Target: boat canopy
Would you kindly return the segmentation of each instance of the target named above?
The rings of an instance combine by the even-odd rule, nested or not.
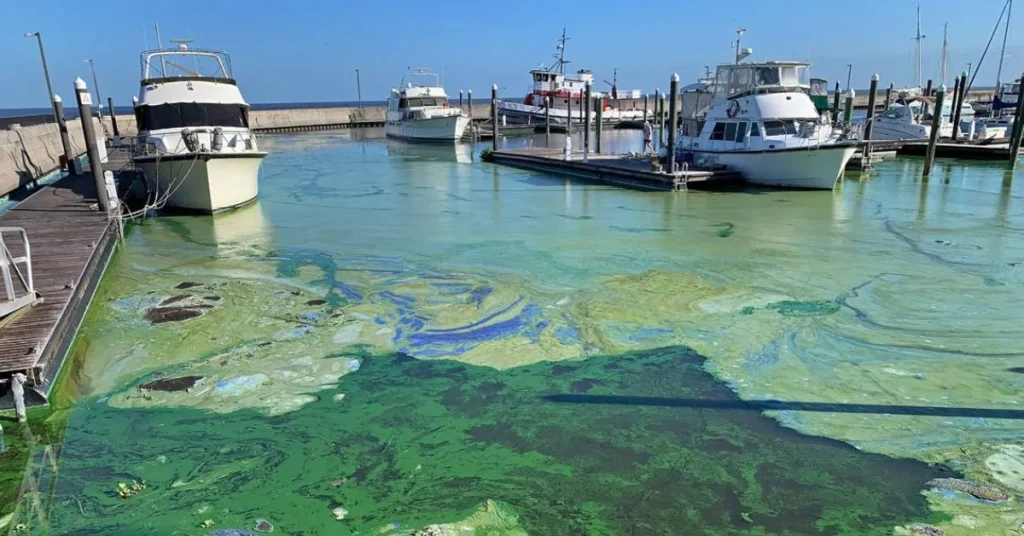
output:
[[[140,56],[142,85],[160,82],[184,80],[199,80],[234,84],[230,56],[224,51],[196,49],[190,48],[187,41],[176,41],[178,48],[143,51]]]
[[[810,64],[805,62],[765,62],[722,65],[718,66],[715,83],[715,100],[732,98],[738,95],[765,92],[802,90],[808,90],[810,85],[807,79]]]

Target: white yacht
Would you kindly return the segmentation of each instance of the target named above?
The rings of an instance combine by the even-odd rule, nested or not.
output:
[[[436,75],[427,69],[412,69],[403,77],[400,89],[393,89],[387,103],[388,107],[385,128],[386,135],[394,138],[427,141],[456,141],[461,139],[471,120],[463,114],[460,109],[450,107],[447,96]],[[434,80],[431,85],[417,85],[412,80],[426,78]]]
[[[935,102],[934,97],[909,97],[901,95],[899,99],[883,112],[873,119],[872,134],[872,141],[926,140],[930,138]],[[952,93],[944,100],[939,138],[951,138],[954,130]],[[961,112],[961,124],[974,121],[974,109],[970,103],[964,102]]]
[[[713,104],[696,119],[684,119],[679,139],[676,146],[677,160],[703,166],[718,164],[739,172],[747,182],[763,185],[815,189],[832,189],[856,150],[858,144],[847,141],[821,117],[809,95],[810,86],[806,79],[809,64],[802,62],[768,62],[760,63],[720,65],[717,70]]]
[[[245,102],[232,74],[229,55],[221,51],[190,49],[188,41],[175,41],[177,48],[146,51],[141,54],[142,77],[140,93],[134,109],[139,131],[139,143],[132,159],[144,174],[149,190],[150,202],[156,206],[203,213],[212,213],[248,204],[257,199],[259,170],[266,153],[259,150],[256,138],[248,124],[249,105]]]

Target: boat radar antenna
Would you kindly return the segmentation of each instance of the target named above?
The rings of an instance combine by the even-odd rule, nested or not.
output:
[[[920,10],[920,3],[917,4],[916,31],[916,36],[912,39],[916,41],[915,54],[915,76],[917,87],[921,87],[922,83],[922,45],[921,41],[928,36],[921,33]]]
[[[748,57],[753,54],[753,49],[749,48],[741,48],[742,37],[746,30],[745,28],[740,28],[736,30],[737,36],[735,47],[735,63],[738,64]]]
[[[563,32],[557,43],[556,52],[552,55],[556,60],[555,64],[552,68],[552,70],[557,70],[561,74],[565,75],[565,66],[570,62],[564,59],[565,45],[569,39],[566,35],[565,29],[563,26]]]

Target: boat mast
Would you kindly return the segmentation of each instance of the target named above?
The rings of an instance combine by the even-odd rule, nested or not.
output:
[[[944,24],[943,41],[939,65],[939,78],[940,84],[945,84],[947,80],[949,65],[948,42],[947,37],[948,27],[948,23]]]
[[[737,35],[735,55],[735,63],[739,64],[743,58],[741,54],[742,49],[741,48],[742,35],[745,33],[746,29],[744,28],[740,28],[736,30]]]
[[[914,39],[916,41],[915,54],[915,77],[918,88],[922,87],[922,44],[921,42],[926,36],[921,33],[920,8],[920,3],[917,4],[917,10],[916,33]]]
[[[1012,0],[1007,0],[1007,5],[1008,11],[1005,26],[1004,35],[998,68],[997,70],[996,87],[997,92],[1001,89],[1001,73],[1003,66],[1010,22],[1010,17],[1012,13]]]
[[[561,37],[558,41],[557,50],[554,56],[556,60],[555,69],[557,69],[560,74],[565,75],[565,66],[568,62],[564,59],[565,45],[569,38],[567,38],[565,29],[563,26],[563,32]]]

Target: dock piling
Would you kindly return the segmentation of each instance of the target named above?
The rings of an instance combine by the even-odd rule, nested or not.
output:
[[[92,122],[91,109],[92,100],[85,82],[80,77],[75,80],[76,97],[79,109],[79,115],[82,126],[91,171],[97,192],[97,197],[101,211],[109,214],[110,204],[107,193],[103,171],[96,140],[94,126]]]
[[[668,163],[667,168],[668,172],[674,174],[675,170],[676,143],[678,114],[677,109],[677,98],[679,91],[679,75],[675,73],[671,76],[669,96],[670,94],[669,109],[669,126],[668,145],[667,149],[668,155]]]
[[[659,129],[659,148],[664,144],[665,140],[664,131],[665,131],[666,111],[666,96],[662,93],[659,100],[659,115],[658,119]]]
[[[116,115],[113,102],[112,97],[108,97],[108,109],[112,124],[113,135],[119,137],[120,134],[117,122]]]
[[[933,82],[931,79],[927,80],[924,96],[931,96],[932,94]]]
[[[467,90],[467,107],[469,116],[472,122],[474,118],[473,115],[473,106],[472,89]]]
[[[852,124],[853,109],[855,96],[855,92],[851,86],[848,91],[845,104],[844,115],[844,123],[846,128],[849,128]]]
[[[551,131],[550,126],[550,111],[552,103],[552,97],[549,95],[544,97],[545,107],[545,145],[550,147],[550,135]]]
[[[645,123],[648,119],[649,117],[649,95],[645,93],[644,96],[644,116],[643,116]]]
[[[585,86],[585,93],[584,97],[585,101],[584,112],[583,152],[584,161],[587,161],[589,155],[590,147],[591,112],[592,104],[591,98],[592,96],[592,84],[589,80]]]
[[[868,106],[866,114],[864,133],[864,141],[867,142],[863,152],[865,164],[869,166],[871,162],[871,145],[873,120],[875,113],[875,103],[879,79],[879,75],[876,73],[872,75],[869,87]]]
[[[929,176],[935,156],[936,147],[942,122],[942,115],[941,111],[944,103],[946,91],[945,85],[941,85],[938,89],[935,98],[935,104],[937,112],[933,114],[932,122],[928,146],[925,157],[923,172],[923,177],[926,178]]]
[[[1021,124],[1024,119],[1024,90],[1020,90],[1018,94],[1017,107],[1015,113],[1013,127],[1013,135],[1011,139],[1011,143],[1009,149],[1009,166],[1011,170],[1014,170],[1018,162],[1020,149],[1024,138],[1024,125]]]
[[[492,140],[492,150],[497,152],[498,148],[499,137],[498,114],[497,98],[498,92],[498,88],[496,84],[492,84],[491,103],[491,114],[493,135]]]
[[[889,108],[892,102],[892,95],[894,87],[894,83],[890,83],[890,84],[886,92],[885,104],[884,108],[887,109]]]
[[[464,104],[463,97],[463,91],[464,90],[460,89],[459,94],[459,108],[462,109]]]
[[[68,129],[66,122],[62,100],[60,96],[55,94],[53,97],[53,104],[56,117],[62,145],[64,153],[64,167],[70,172],[72,169],[72,164],[75,157],[71,147]]]
[[[833,101],[833,107],[832,105],[834,115],[837,121],[839,117],[840,111],[840,95],[841,93],[840,84],[838,81],[835,83],[835,87]]]
[[[960,132],[960,126],[962,114],[962,108],[966,97],[967,87],[967,74],[964,70],[958,80],[959,89],[954,98],[955,97],[952,121],[953,122],[952,139],[954,142],[958,139]]]

